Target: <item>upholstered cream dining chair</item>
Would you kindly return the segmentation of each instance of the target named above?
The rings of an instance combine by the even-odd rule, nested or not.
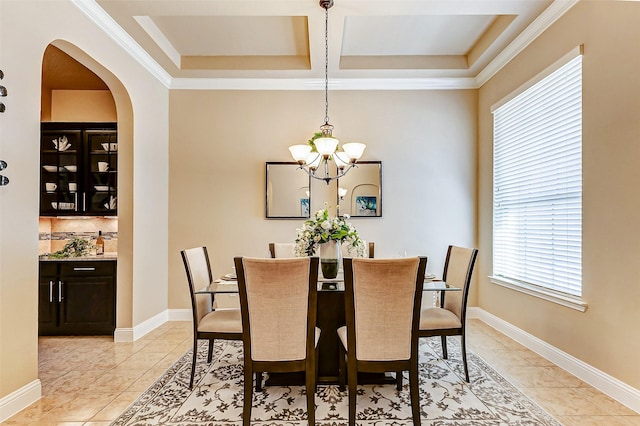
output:
[[[349,426],[355,425],[357,380],[358,372],[397,372],[397,385],[400,389],[402,371],[409,370],[409,383],[413,424],[420,425],[420,412],[418,378],[418,328],[423,284],[427,261],[426,257],[413,258],[390,259],[344,258],[346,326],[337,329],[340,340],[340,386],[344,388],[345,376],[345,366],[348,379]]]
[[[239,285],[243,333],[244,361],[244,384],[243,425],[250,425],[253,396],[253,374],[258,379],[263,372],[272,372],[276,373],[305,371],[305,380],[308,420],[309,425],[315,425],[316,351],[320,331],[316,326],[318,258],[312,257],[269,259],[236,257],[234,261]]]
[[[373,258],[374,258],[375,250],[375,243],[373,242],[365,242],[365,252],[364,257]],[[341,254],[342,258],[351,257],[355,257],[349,252],[347,244],[342,244],[341,249]]]
[[[189,388],[193,388],[198,348],[198,339],[208,339],[208,351],[207,362],[211,363],[215,339],[238,340],[242,339],[242,326],[240,310],[236,309],[212,310],[212,294],[196,294],[196,291],[203,289],[211,284],[213,280],[207,248],[203,246],[180,251],[185,267],[191,298],[193,325],[193,353]]]
[[[275,243],[271,242],[273,243],[269,243],[269,250],[271,258],[291,258],[296,257],[294,252],[295,244],[293,243]]]
[[[478,252],[476,248],[466,248],[454,246],[449,246],[447,252],[442,279],[450,286],[461,288],[463,291],[441,291],[440,307],[425,307],[421,312],[419,332],[420,337],[426,337],[441,336],[443,358],[447,360],[447,336],[461,335],[461,352],[466,382],[469,382],[469,375],[466,352],[466,335],[465,330],[467,301],[473,269]]]

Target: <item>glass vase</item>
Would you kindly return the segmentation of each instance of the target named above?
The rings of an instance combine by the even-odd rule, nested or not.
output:
[[[340,265],[341,249],[341,245],[339,241],[335,240],[331,240],[327,242],[319,245],[320,251],[320,256],[321,269],[323,277],[327,279],[332,279],[337,277]]]

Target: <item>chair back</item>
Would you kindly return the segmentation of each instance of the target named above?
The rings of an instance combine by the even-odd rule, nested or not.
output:
[[[296,257],[294,252],[295,244],[293,243],[269,243],[269,250],[271,258],[291,258]]]
[[[355,356],[357,360],[376,361],[409,360],[414,352],[417,356],[417,333],[419,322],[423,280],[427,259],[423,257],[388,259],[348,258],[344,260],[345,282],[345,307],[349,346],[353,348],[355,339]]]
[[[286,361],[306,359],[308,353],[315,349],[315,333],[317,302],[317,287],[318,257],[272,259],[237,257],[235,262],[240,294],[240,302],[243,325],[243,337],[246,356],[250,356],[253,361]]]
[[[194,248],[182,250],[181,253],[186,273],[190,291],[193,315],[194,328],[197,327],[203,317],[208,313],[212,311],[212,300],[210,294],[196,294],[194,292],[210,285],[213,280],[207,248],[205,247],[196,247]]]
[[[455,246],[449,246],[448,249],[443,274],[443,280],[449,285],[456,287],[462,288],[462,292],[447,292],[444,302],[442,307],[456,314],[464,324],[468,294],[470,286],[472,274],[478,250],[474,248],[466,248]]]

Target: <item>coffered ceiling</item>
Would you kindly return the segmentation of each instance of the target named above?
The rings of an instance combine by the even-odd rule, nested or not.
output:
[[[325,55],[325,10],[314,0],[73,0],[77,6],[122,45],[169,88],[207,88],[304,89],[324,87]],[[478,86],[578,1],[569,0],[336,0],[329,10],[329,79],[331,89],[473,88]]]

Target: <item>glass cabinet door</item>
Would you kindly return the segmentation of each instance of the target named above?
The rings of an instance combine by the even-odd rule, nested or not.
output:
[[[85,133],[86,144],[88,155],[86,164],[88,171],[87,188],[85,189],[86,203],[85,208],[87,213],[112,216],[117,214],[117,149],[118,147],[116,130],[87,130]]]
[[[41,133],[41,152],[40,209],[42,215],[68,215],[78,213],[82,208],[78,195],[82,185],[80,161],[82,150],[81,130],[48,130]]]
[[[76,215],[111,216],[117,215],[117,154],[118,148],[116,123],[86,123],[42,122],[41,134],[40,157],[41,162],[40,185],[40,215],[45,216],[72,216]]]

